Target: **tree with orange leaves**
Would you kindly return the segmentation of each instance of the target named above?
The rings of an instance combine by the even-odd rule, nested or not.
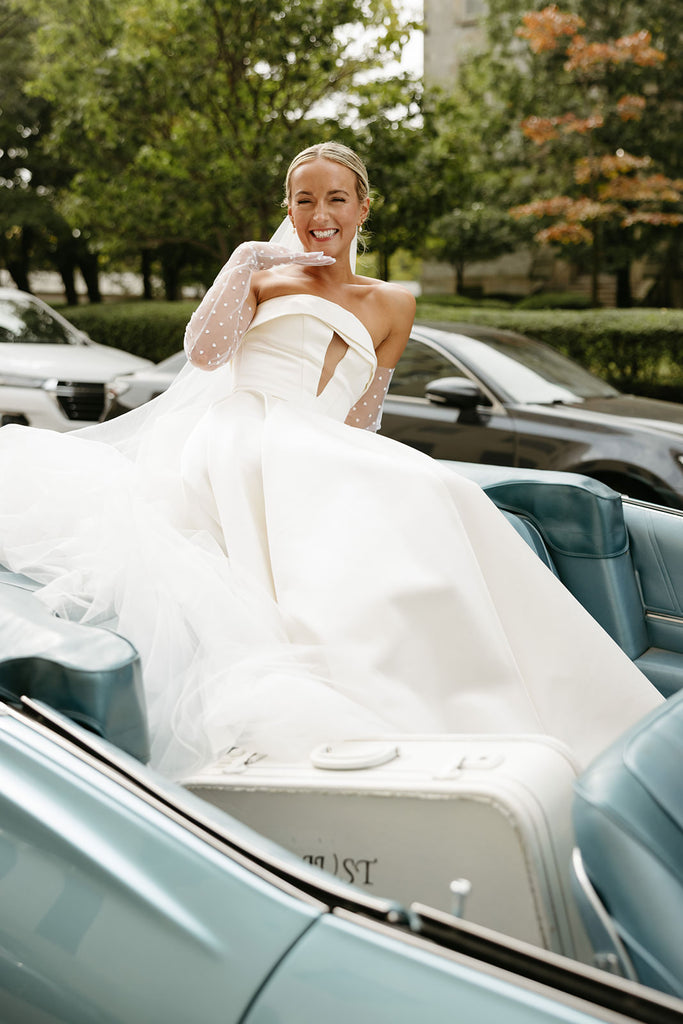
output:
[[[541,156],[547,158],[557,149],[568,156],[572,174],[570,194],[551,196],[513,207],[510,212],[516,219],[537,218],[545,222],[534,236],[539,243],[588,246],[592,253],[592,299],[597,305],[597,288],[606,231],[620,232],[639,230],[643,226],[676,228],[683,222],[683,180],[669,178],[657,172],[649,155],[636,156],[621,146],[614,147],[615,126],[638,122],[654,113],[648,105],[656,87],[652,83],[650,95],[631,89],[641,69],[655,69],[666,61],[666,53],[653,45],[650,31],[640,30],[616,39],[590,40],[581,32],[586,27],[583,18],[550,5],[542,10],[526,12],[516,33],[540,59],[563,57],[561,72],[573,86],[574,109],[548,116],[532,115],[521,121],[522,134],[537,147]]]

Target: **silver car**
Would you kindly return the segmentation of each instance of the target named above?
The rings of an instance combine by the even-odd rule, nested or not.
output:
[[[97,344],[38,298],[13,288],[2,288],[0,292],[0,425],[15,423],[66,431],[99,421],[104,411],[105,384],[119,374],[136,372],[152,366],[150,361],[108,346]]]

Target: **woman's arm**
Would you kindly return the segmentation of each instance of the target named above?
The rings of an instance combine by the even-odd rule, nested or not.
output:
[[[376,432],[380,429],[383,403],[394,371],[393,368],[382,367],[378,365],[372,380],[365,392],[350,410],[345,420],[347,425]]]
[[[382,289],[382,301],[386,309],[389,328],[385,337],[376,348],[378,364],[392,368],[396,366],[407,345],[414,321],[416,308],[416,301],[413,295],[401,286],[389,284]]]
[[[234,355],[253,318],[257,305],[253,282],[253,273],[279,265],[293,263],[321,266],[333,263],[334,259],[319,252],[297,252],[271,242],[244,242],[235,250],[216,278],[190,319],[185,332],[184,346],[189,362],[202,369],[213,370],[223,365]]]
[[[378,363],[376,371],[370,385],[349,412],[345,421],[347,425],[376,432],[380,429],[383,403],[389,388],[394,369],[407,344],[414,319],[416,305],[414,297],[400,286],[388,285],[382,288],[382,298],[390,324],[389,332],[375,350]]]

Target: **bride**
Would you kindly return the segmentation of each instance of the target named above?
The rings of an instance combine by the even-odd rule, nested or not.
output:
[[[333,739],[394,733],[546,733],[565,741],[582,765],[661,700],[649,682],[542,564],[477,486],[422,454],[375,433],[393,368],[407,343],[416,305],[405,289],[355,274],[355,241],[370,207],[367,173],[357,154],[339,144],[325,143],[300,152],[286,174],[287,219],[271,243],[245,242],[233,254],[189,321],[185,341],[190,364],[164,396],[117,421],[67,435],[9,426],[0,432],[0,559],[41,582],[40,597],[58,613],[87,621],[112,623],[136,645],[142,657],[154,766],[179,779],[202,767],[236,744],[288,759],[303,758],[315,744]]]

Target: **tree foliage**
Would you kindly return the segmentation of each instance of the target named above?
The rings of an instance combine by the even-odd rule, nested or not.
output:
[[[408,35],[390,0],[316,0],[293,4],[283,0],[137,0],[31,0],[40,25],[37,37],[41,66],[32,86],[55,105],[50,149],[58,160],[68,156],[78,167],[63,205],[67,213],[107,240],[112,257],[136,250],[164,258],[172,293],[184,264],[205,265],[207,277],[241,239],[268,236],[277,222],[284,170],[297,150],[337,131],[337,121],[348,121],[364,79],[399,52]]]
[[[646,8],[636,0],[566,0],[561,10],[541,3],[531,12],[523,0],[488,0],[487,49],[464,67],[461,79],[473,103],[482,110],[498,109],[497,136],[489,137],[489,152],[503,151],[509,186],[501,191],[509,207],[523,207],[531,216],[522,225],[551,229],[547,238],[552,241],[556,222],[565,221],[564,243],[563,252],[598,275],[599,265],[590,266],[591,250],[604,268],[617,274],[618,285],[628,285],[628,264],[636,255],[659,261],[663,281],[665,263],[669,280],[680,271],[678,251],[681,233],[676,223],[683,155],[680,144],[683,114],[680,98],[683,87],[683,11],[678,0],[650,0]],[[673,290],[663,284],[658,301],[670,300]],[[543,197],[555,204],[531,207]],[[628,302],[626,286],[620,294]]]
[[[454,193],[461,190],[466,171],[467,155],[462,147],[453,146],[443,102],[436,97],[425,96],[415,82],[406,79],[393,82],[394,101],[391,105],[386,83],[379,91],[375,82],[365,90],[349,140],[350,144],[359,147],[366,156],[374,194],[370,220],[371,248],[379,256],[379,276],[386,279],[389,275],[389,262],[393,253],[402,248],[422,253],[430,223],[451,207]],[[406,93],[406,86],[411,86],[412,93]]]
[[[37,93],[29,95],[26,88],[34,58],[32,38],[36,23],[32,17],[12,0],[0,0],[0,208],[0,259],[20,288],[30,290],[29,272],[32,262],[52,264],[61,272],[67,295],[75,301],[74,273],[77,263],[85,265],[90,256],[85,239],[73,229],[55,206],[55,196],[68,182],[72,172],[68,162],[56,163],[45,150],[45,140],[49,132],[52,109],[45,97]]]
[[[652,34],[645,29],[613,39],[590,41],[581,33],[586,24],[583,18],[550,5],[542,10],[525,13],[516,34],[525,39],[534,54],[563,52],[563,71],[572,77],[581,111],[569,110],[550,116],[531,115],[520,123],[524,135],[543,151],[553,144],[573,154],[573,193],[540,199],[512,208],[515,218],[536,217],[552,221],[534,235],[540,243],[585,244],[593,249],[593,300],[597,303],[597,278],[600,265],[600,225],[606,222],[624,230],[639,225],[678,227],[683,221],[681,209],[683,182],[652,171],[652,158],[648,155],[636,156],[620,147],[612,151],[613,140],[621,125],[642,120],[649,104],[645,93],[628,91],[629,83],[611,80],[616,69],[624,67],[642,69],[655,68],[666,60],[666,53],[652,45]],[[577,154],[574,139],[584,140]],[[611,127],[603,141],[600,132]]]
[[[468,205],[456,208],[433,222],[431,229],[433,237],[431,250],[437,258],[452,265],[456,272],[456,293],[463,294],[466,264],[478,261],[488,261],[513,250],[520,243],[520,233],[514,229],[506,210],[491,204],[475,200]]]
[[[473,262],[492,260],[528,241],[530,233],[523,225],[515,224],[507,213],[508,207],[523,197],[528,186],[526,168],[522,167],[519,142],[510,130],[515,106],[505,88],[510,76],[501,74],[501,66],[491,50],[483,57],[478,55],[462,62],[453,90],[435,90],[428,100],[438,112],[437,146],[455,157],[457,170],[444,190],[442,209],[434,211],[428,226],[426,252],[427,256],[450,264],[455,270],[457,292],[464,290],[466,266]]]

